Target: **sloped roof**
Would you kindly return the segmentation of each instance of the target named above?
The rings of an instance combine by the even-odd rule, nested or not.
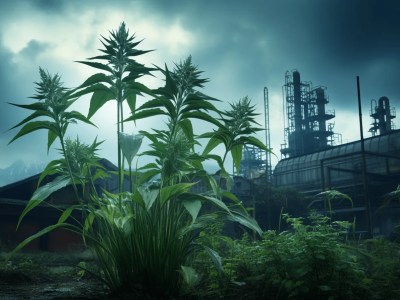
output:
[[[3,203],[7,200],[16,200],[14,199],[22,200],[26,200],[30,199],[34,191],[36,190],[38,181],[40,177],[41,173],[39,173],[23,179],[6,185],[1,187],[0,188],[0,195],[1,203]],[[115,165],[105,158],[101,158],[99,161],[107,170],[114,171],[118,169]],[[46,177],[42,182],[42,185],[47,183],[51,181],[56,175]]]

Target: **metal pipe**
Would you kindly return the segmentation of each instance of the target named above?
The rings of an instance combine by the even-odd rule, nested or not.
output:
[[[357,87],[358,103],[359,117],[360,131],[361,153],[361,159],[362,159],[361,163],[364,192],[364,196],[366,207],[367,234],[367,238],[372,238],[372,227],[371,212],[371,208],[368,190],[367,175],[366,160],[365,155],[364,138],[363,134],[362,111],[361,106],[360,83],[359,76],[357,76]]]

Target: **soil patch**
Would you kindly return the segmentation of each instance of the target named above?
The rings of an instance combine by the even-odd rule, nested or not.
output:
[[[6,263],[4,253],[0,263],[0,300],[33,299],[37,300],[70,299],[112,299],[106,286],[97,278],[88,272],[78,266],[83,266],[88,269],[95,267],[93,258],[89,252],[79,252],[75,253],[21,253],[14,256]]]

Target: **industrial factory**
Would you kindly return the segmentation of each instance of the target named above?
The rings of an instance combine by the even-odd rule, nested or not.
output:
[[[342,144],[341,135],[334,132],[334,125],[335,111],[326,109],[328,99],[325,87],[313,87],[311,83],[302,81],[299,71],[286,72],[283,93],[285,122],[284,137],[280,151],[281,159],[272,170],[270,153],[265,153],[253,147],[245,147],[241,164],[243,178],[255,179],[261,174],[265,174],[266,181],[276,187],[296,189],[309,199],[307,208],[330,214],[336,219],[354,222],[357,232],[366,236],[391,235],[400,221],[400,193],[396,192],[400,183],[400,130],[396,130],[393,121],[396,116],[394,107],[390,107],[390,99],[384,96],[376,100],[371,100],[371,115],[370,137],[363,138],[362,131],[360,140],[354,142]],[[264,88],[265,124],[265,133],[266,145],[270,148],[268,88]],[[344,199],[331,199],[328,209],[325,191],[337,191],[351,197],[351,202]]]

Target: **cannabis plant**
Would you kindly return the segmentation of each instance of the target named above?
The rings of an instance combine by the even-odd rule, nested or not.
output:
[[[237,173],[240,174],[240,162],[242,158],[242,150],[244,145],[253,145],[265,151],[270,151],[263,143],[252,135],[263,129],[255,125],[259,125],[255,120],[256,113],[255,112],[255,107],[251,105],[250,99],[247,96],[242,98],[237,102],[230,104],[231,108],[230,110],[225,110],[222,114],[221,123],[218,124],[218,129],[211,133],[206,133],[200,136],[202,138],[210,138],[204,150],[203,155],[207,155],[216,147],[220,144],[225,145],[225,153],[220,164],[222,167],[228,153],[230,153]]]
[[[94,244],[94,250],[106,269],[104,279],[114,290],[129,289],[132,282],[138,284],[150,293],[154,293],[164,297],[178,294],[185,278],[188,282],[196,273],[190,266],[189,258],[198,247],[196,232],[214,220],[201,211],[204,204],[209,203],[219,209],[219,217],[227,217],[260,232],[259,226],[247,216],[245,210],[231,210],[218,194],[206,191],[202,194],[196,194],[191,191],[197,180],[208,180],[208,186],[216,186],[215,180],[205,172],[201,163],[207,158],[194,152],[196,141],[192,120],[199,119],[215,125],[221,124],[211,113],[219,114],[218,110],[211,101],[217,101],[197,90],[208,80],[200,78],[201,72],[192,64],[190,55],[186,60],[178,64],[172,72],[167,69],[160,70],[165,76],[165,86],[154,91],[155,98],[146,102],[124,121],[134,121],[147,117],[166,117],[167,129],[153,129],[153,132],[140,131],[149,140],[151,149],[140,154],[154,157],[155,161],[140,168],[141,174],[139,184],[132,195],[126,194],[121,206],[115,205],[115,199],[109,197],[101,200],[108,203],[106,213],[102,204],[94,213],[94,221],[100,231],[99,238],[103,242]],[[240,206],[237,198],[228,191],[224,191],[225,196],[236,201],[236,208]],[[216,253],[211,250],[208,252],[215,257]],[[109,219],[110,213],[111,206],[113,218]],[[155,175],[160,179],[154,182]]]
[[[14,139],[44,126],[50,130],[48,148],[54,140],[54,134],[61,139],[63,158],[51,163],[42,176],[59,173],[62,177],[67,166],[69,178],[52,186],[42,186],[41,201],[57,189],[72,183],[78,198],[85,200],[64,210],[58,222],[43,229],[20,244],[17,250],[36,238],[54,229],[61,227],[81,234],[86,244],[95,253],[100,269],[98,276],[115,292],[140,288],[148,293],[163,297],[177,296],[184,282],[194,284],[198,277],[189,260],[192,254],[201,247],[201,240],[197,239],[199,230],[213,223],[216,217],[236,221],[261,235],[262,231],[254,220],[250,218],[238,198],[230,192],[229,186],[223,189],[213,176],[208,175],[203,166],[203,161],[211,159],[216,160],[223,171],[225,180],[229,178],[224,166],[225,159],[210,153],[215,142],[224,142],[227,151],[232,153],[236,164],[243,144],[252,144],[265,149],[264,145],[250,135],[258,130],[254,126],[254,109],[247,98],[232,106],[232,112],[220,112],[214,104],[217,100],[198,91],[207,81],[189,57],[176,65],[173,71],[157,68],[165,77],[165,85],[152,91],[136,81],[141,76],[150,74],[151,70],[131,58],[146,53],[135,48],[141,42],[135,42],[123,23],[118,30],[102,40],[104,54],[80,62],[106,72],[92,75],[75,90],[66,92],[62,89],[56,89],[55,106],[42,113],[54,119],[54,130],[52,123],[40,123],[21,130]],[[97,191],[93,182],[103,174],[95,152],[99,143],[95,140],[92,145],[63,140],[67,125],[75,119],[90,123],[89,119],[109,100],[117,100],[118,165],[119,191],[116,195],[107,190]],[[160,117],[165,119],[166,129],[155,128],[150,131],[141,130],[139,135],[128,135],[123,132],[123,124],[127,122]],[[69,105],[59,106],[58,99],[63,97],[68,101],[82,95],[92,93],[88,117],[75,112],[64,113]],[[154,161],[136,170],[139,178],[132,183],[132,162],[144,137],[150,141],[150,149],[139,155],[152,157]],[[192,120],[202,120],[218,128],[214,132],[200,136],[195,133]],[[128,161],[131,183],[129,192],[122,191],[122,179],[125,173],[122,156]],[[195,153],[199,137],[212,140],[203,154]],[[136,109],[136,95],[147,94],[152,98]],[[221,262],[217,253],[209,247],[205,248],[219,269]],[[193,187],[200,181],[205,182],[207,189],[200,193],[193,193]],[[41,202],[31,198],[21,218]],[[125,100],[129,105],[131,116],[125,118],[122,105]],[[17,125],[27,122],[38,115],[34,114]],[[81,219],[73,217],[76,210],[81,212]],[[214,207],[213,212],[203,209],[205,205]],[[82,194],[78,193],[77,184],[82,187]],[[39,105],[27,106],[36,109]],[[58,84],[58,76],[53,80]]]
[[[36,191],[28,205],[22,213],[18,225],[25,214],[38,205],[44,200],[53,192],[70,184],[72,184],[77,199],[81,198],[78,191],[74,177],[70,158],[67,154],[67,142],[65,136],[67,130],[70,124],[74,124],[78,121],[93,125],[84,115],[77,111],[68,111],[69,107],[76,101],[77,97],[73,94],[74,90],[68,89],[64,87],[59,74],[53,75],[39,67],[40,81],[36,82],[36,94],[30,98],[37,100],[36,102],[29,104],[11,104],[15,106],[33,111],[34,112],[10,129],[13,129],[22,126],[18,133],[12,139],[9,144],[22,137],[38,130],[47,130],[48,139],[47,140],[47,149],[48,151],[57,138],[60,142],[62,155],[64,156],[64,173],[59,173],[55,179],[44,187],[40,188]]]
[[[123,171],[123,162],[121,146],[121,134],[124,130],[124,126],[123,122],[124,118],[123,103],[126,102],[133,113],[136,109],[136,101],[137,95],[148,94],[152,94],[150,90],[143,84],[136,81],[144,75],[149,75],[153,69],[149,68],[138,62],[134,58],[150,51],[135,49],[142,41],[135,41],[135,35],[130,35],[125,23],[122,23],[117,31],[111,31],[109,38],[102,38],[101,42],[104,48],[100,50],[102,54],[88,59],[87,61],[78,61],[78,62],[102,71],[91,76],[81,85],[75,95],[79,96],[92,93],[88,115],[89,120],[107,101],[116,100],[117,108],[117,127],[118,149],[117,153],[118,163],[119,192],[122,193]]]

